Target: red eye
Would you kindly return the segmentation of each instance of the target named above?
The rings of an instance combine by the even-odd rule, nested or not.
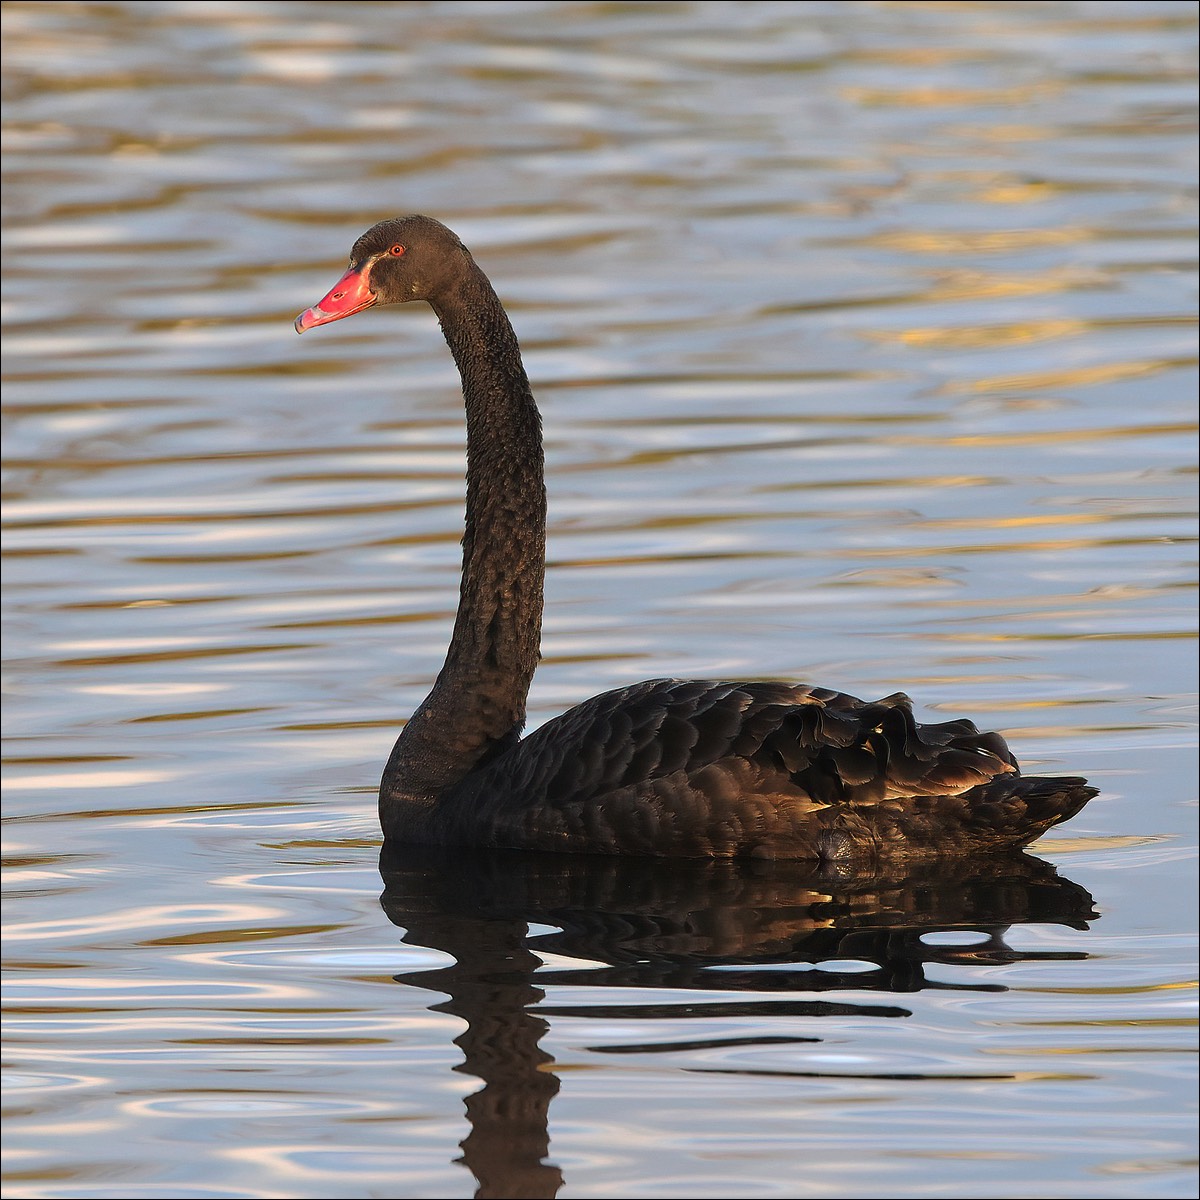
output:
[[[389,253],[393,256],[399,257],[405,253],[405,246],[398,244],[396,244],[390,247]]]

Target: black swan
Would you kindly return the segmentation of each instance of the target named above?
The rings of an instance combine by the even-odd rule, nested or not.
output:
[[[815,860],[849,869],[883,861],[959,856],[1024,845],[1077,812],[1096,792],[1083,778],[1024,778],[1001,736],[963,719],[921,726],[902,692],[871,702],[831,690],[793,683],[655,679],[595,696],[522,738],[529,687],[539,655],[545,561],[545,497],[541,424],[510,321],[488,278],[453,232],[431,217],[412,215],[380,222],[356,240],[348,269],[324,299],[295,319],[298,333],[379,305],[425,300],[434,309],[461,376],[467,423],[466,511],[460,603],[446,660],[432,690],[402,730],[384,770],[378,802],[385,842],[687,857],[753,856]]]

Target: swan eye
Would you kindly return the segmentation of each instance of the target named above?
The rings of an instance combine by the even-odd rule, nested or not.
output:
[[[389,254],[396,257],[402,256],[405,252],[405,246],[398,244],[390,246]]]

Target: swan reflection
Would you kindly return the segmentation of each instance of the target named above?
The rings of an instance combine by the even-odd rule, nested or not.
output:
[[[455,960],[450,966],[402,973],[396,981],[449,997],[431,1008],[463,1019],[467,1029],[455,1040],[465,1059],[456,1069],[484,1082],[465,1102],[471,1131],[462,1143],[462,1160],[478,1181],[477,1197],[553,1197],[563,1184],[562,1174],[549,1158],[548,1111],[561,1084],[539,1042],[554,1016],[668,1022],[665,1040],[591,1047],[602,1054],[661,1053],[755,1044],[821,1041],[821,1017],[909,1017],[911,1010],[896,1002],[826,1001],[821,992],[911,993],[925,989],[1004,992],[997,982],[948,982],[929,977],[928,966],[1085,959],[1086,952],[1013,950],[1003,935],[1014,924],[1047,923],[1083,930],[1096,916],[1091,895],[1043,861],[1022,853],[983,862],[938,863],[919,873],[843,877],[813,864],[734,861],[675,861],[387,846],[381,858],[382,906],[410,944],[441,950]],[[594,990],[608,988],[705,992],[703,1002],[545,1004],[546,989],[566,985]],[[790,1018],[769,1036],[680,1039],[680,1022],[723,1017]],[[542,954],[583,960],[568,966],[543,967]]]

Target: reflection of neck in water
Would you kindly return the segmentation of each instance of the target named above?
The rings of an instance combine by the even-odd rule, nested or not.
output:
[[[455,1070],[481,1078],[484,1085],[465,1100],[470,1131],[462,1143],[463,1161],[478,1181],[478,1197],[554,1197],[563,1181],[559,1169],[546,1163],[549,1145],[548,1108],[560,1085],[556,1075],[546,1067],[554,1061],[538,1044],[549,1023],[528,1010],[544,998],[544,991],[531,982],[541,960],[525,946],[525,923],[431,912],[414,919],[407,941],[430,946],[455,956],[453,966],[397,976],[399,981],[449,995],[448,1001],[431,1006],[433,1011],[451,1014],[466,1022],[466,1030],[455,1039],[465,1058]]]
[[[539,1042],[549,1024],[539,1015],[668,1022],[722,1016],[908,1016],[909,1009],[885,1004],[832,1003],[808,998],[815,991],[856,989],[894,993],[934,989],[1005,991],[1000,984],[946,984],[927,978],[927,963],[1007,963],[1040,959],[1084,959],[1084,952],[1016,952],[1003,941],[1007,926],[1045,922],[1082,930],[1096,917],[1091,896],[1043,861],[1024,854],[981,862],[942,863],[922,874],[879,874],[843,881],[810,864],[655,860],[389,847],[381,860],[386,914],[406,931],[404,941],[453,955],[454,966],[399,974],[397,981],[450,996],[433,1010],[461,1017],[468,1027],[456,1041],[465,1058],[457,1070],[478,1077],[484,1086],[465,1101],[471,1130],[462,1143],[463,1161],[479,1182],[477,1197],[553,1197],[564,1180],[549,1162],[548,1111],[560,1085]],[[539,1003],[553,984],[589,987],[665,988],[744,993],[745,999],[689,1004],[552,1006]],[[654,1053],[755,1042],[820,1041],[795,1034],[791,1025],[779,1036],[596,1047],[608,1053]],[[539,972],[538,950],[602,964]],[[872,962],[871,972],[812,972],[808,964],[846,959]],[[983,939],[966,945],[931,945],[923,935],[952,931],[979,932]],[[528,936],[529,924],[552,926],[555,932]]]

